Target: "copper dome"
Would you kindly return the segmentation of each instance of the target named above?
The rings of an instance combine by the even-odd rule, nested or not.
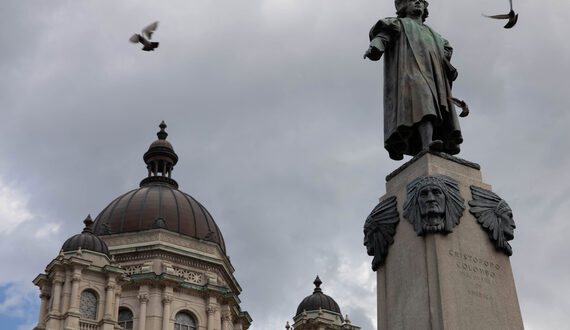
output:
[[[165,141],[167,134],[164,130],[166,126],[163,121],[160,126],[161,131],[157,133],[159,139],[153,142],[144,156],[144,160],[147,165],[148,176],[140,182],[140,188],[132,190],[116,198],[96,217],[94,225],[94,232],[99,235],[115,234],[140,231],[161,228],[199,239],[210,241],[219,245],[222,251],[226,253],[225,244],[221,232],[209,212],[197,201],[191,196],[179,190],[177,182],[170,177],[172,170],[178,158],[169,142]]]
[[[329,296],[322,293],[320,286],[322,282],[318,276],[317,276],[314,282],[315,288],[313,294],[304,298],[302,302],[299,305],[297,309],[296,315],[300,314],[304,311],[313,311],[321,309],[341,314],[340,308],[334,299]]]
[[[94,234],[92,230],[93,221],[89,214],[84,221],[85,227],[82,233],[75,235],[71,237],[65,241],[62,247],[62,252],[75,251],[80,249],[92,251],[104,254],[110,257],[110,253],[106,244],[103,240]]]

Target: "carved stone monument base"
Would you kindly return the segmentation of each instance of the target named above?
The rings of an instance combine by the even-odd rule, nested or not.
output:
[[[452,156],[430,152],[422,152],[387,177],[386,194],[381,200],[396,195],[400,221],[384,265],[377,270],[378,330],[405,329],[415,330],[432,329],[466,330],[471,329],[524,329],[509,258],[506,254],[496,249],[488,234],[469,211],[468,202],[473,199],[470,188],[471,184],[491,191],[491,186],[483,182],[479,166]],[[427,175],[445,175],[458,181],[460,193],[465,201],[465,210],[452,233],[427,233],[422,236],[417,235],[411,223],[403,217],[403,206],[407,197],[406,186],[415,179]]]

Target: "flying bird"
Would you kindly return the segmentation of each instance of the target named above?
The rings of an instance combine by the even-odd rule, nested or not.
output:
[[[159,21],[157,21],[145,27],[142,31],[141,30],[142,34],[134,34],[129,40],[130,42],[135,43],[140,43],[144,46],[141,50],[148,51],[154,51],[154,49],[158,47],[159,43],[150,41],[152,37],[153,32],[157,29]]]
[[[504,28],[508,29],[513,27],[517,22],[518,18],[518,14],[515,13],[512,7],[512,0],[509,0],[510,6],[510,11],[508,14],[492,15],[483,15],[489,18],[498,19],[508,19],[508,21]]]

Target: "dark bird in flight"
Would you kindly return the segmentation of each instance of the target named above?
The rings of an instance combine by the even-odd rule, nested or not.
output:
[[[158,47],[159,43],[150,41],[152,37],[153,32],[157,29],[159,21],[157,21],[142,29],[142,34],[134,34],[129,40],[130,42],[135,43],[140,43],[144,46],[141,50],[148,51],[154,51],[154,49]]]
[[[455,105],[463,110],[462,111],[459,115],[461,117],[466,117],[469,113],[470,111],[468,106],[466,102],[462,100],[458,99],[454,97],[449,97],[448,99]]]
[[[510,6],[510,11],[508,14],[492,15],[483,15],[489,18],[498,19],[508,19],[508,21],[504,28],[508,29],[513,27],[517,22],[518,18],[518,14],[515,13],[512,7],[512,0],[509,0]]]

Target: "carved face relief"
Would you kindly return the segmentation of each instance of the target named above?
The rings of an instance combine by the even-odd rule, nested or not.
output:
[[[501,222],[501,226],[503,230],[505,237],[506,240],[512,240],[514,237],[514,230],[516,226],[514,222],[513,215],[512,211],[505,211],[507,212],[503,212],[500,216]]]
[[[512,211],[509,205],[501,198],[493,192],[476,186],[470,186],[473,198],[468,204],[471,206],[470,211],[481,225],[488,233],[490,239],[498,250],[502,250],[507,255],[512,255],[512,248],[508,242],[514,238],[514,230],[516,227],[513,217]]]
[[[373,238],[374,232],[371,230],[364,229],[364,240],[363,244],[365,245],[366,249],[368,255],[373,256],[375,252],[373,242]]]
[[[422,188],[419,193],[418,200],[418,204],[423,224],[424,230],[431,232],[437,231],[443,229],[444,224],[446,200],[445,194],[443,193],[442,189],[434,185],[429,185]]]
[[[442,175],[430,176],[420,177],[411,182],[407,187],[407,199],[404,205],[404,216],[414,227],[415,232],[419,235],[426,233],[441,232],[447,233],[452,231],[459,222],[465,206],[463,205],[464,201],[460,194],[457,181],[449,177]]]
[[[389,246],[394,242],[393,237],[396,231],[396,228],[399,222],[399,214],[397,208],[397,202],[396,197],[392,196],[382,201],[375,207],[367,218],[364,225],[364,245],[366,246],[367,254],[374,257],[372,263],[372,269],[375,271],[384,263],[387,256]]]

